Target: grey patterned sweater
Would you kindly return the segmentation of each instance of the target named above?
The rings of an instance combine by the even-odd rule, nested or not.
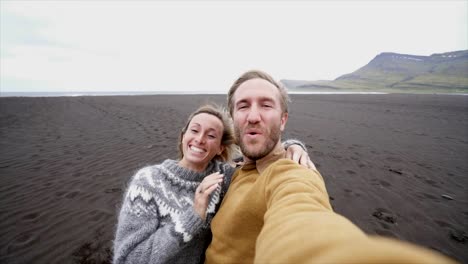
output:
[[[205,249],[211,238],[209,224],[229,185],[234,169],[229,164],[213,161],[208,166],[205,172],[201,173],[188,170],[178,165],[178,161],[168,159],[159,165],[146,167],[138,171],[133,177],[125,194],[119,217],[114,244],[114,264],[127,263],[201,263]],[[222,172],[225,178],[223,184],[212,193],[208,207],[206,221],[202,220],[193,208],[193,202],[196,189],[205,176],[218,171]]]

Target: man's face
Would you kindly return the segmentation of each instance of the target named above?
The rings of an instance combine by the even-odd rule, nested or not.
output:
[[[272,84],[265,80],[256,78],[249,80],[240,85],[234,94],[233,111],[233,119],[236,139],[244,155],[251,160],[257,160],[263,158],[273,150],[280,139],[281,133],[284,129],[288,117],[287,113],[282,113],[279,90]]]

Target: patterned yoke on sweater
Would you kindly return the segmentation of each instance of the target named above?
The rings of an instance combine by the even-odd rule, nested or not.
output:
[[[134,175],[125,194],[119,217],[114,245],[114,263],[199,263],[203,258],[205,249],[211,238],[209,225],[229,185],[234,169],[228,164],[215,161],[211,162],[203,173],[192,171],[179,166],[177,161],[168,159],[161,164],[143,168]],[[197,187],[205,176],[215,172],[223,172],[225,178],[222,186],[218,187],[211,195],[207,211],[207,218],[204,222],[193,208],[194,195]]]

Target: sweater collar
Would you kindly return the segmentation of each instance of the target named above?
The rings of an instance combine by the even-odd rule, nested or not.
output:
[[[248,170],[257,169],[260,175],[269,165],[282,158],[286,158],[286,152],[281,144],[277,144],[275,148],[266,156],[258,160],[254,161],[248,159],[244,157],[245,161],[246,160],[244,165],[242,166],[242,170]]]
[[[215,161],[211,161],[207,166],[205,170],[206,171],[200,172],[194,171],[181,166],[180,166],[176,160],[174,160],[168,159],[164,161],[162,165],[175,175],[180,178],[189,181],[202,182],[203,178],[210,174],[214,172],[216,166],[215,165]]]

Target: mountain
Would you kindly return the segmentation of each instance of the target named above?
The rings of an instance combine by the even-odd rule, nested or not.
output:
[[[468,93],[468,50],[464,50],[426,56],[421,56],[393,53],[382,53],[378,55],[366,65],[352,73],[343,75],[332,81],[305,81],[281,80],[290,90],[297,91],[324,90],[349,90],[372,91],[403,92],[443,92]]]

